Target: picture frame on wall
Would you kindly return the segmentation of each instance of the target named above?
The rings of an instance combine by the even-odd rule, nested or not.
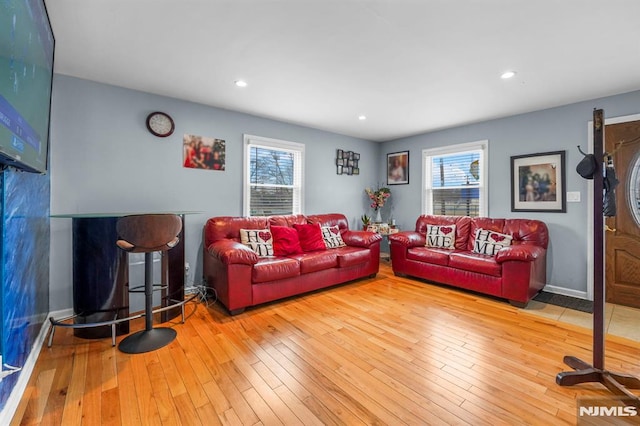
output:
[[[553,212],[562,213],[566,212],[566,184],[565,151],[548,152],[516,156],[511,156],[511,212]]]
[[[343,165],[339,164],[340,165],[337,165],[336,173],[339,175],[342,175],[343,173]]]
[[[400,185],[409,183],[409,151],[401,151],[403,152],[398,152],[387,154],[387,185]]]

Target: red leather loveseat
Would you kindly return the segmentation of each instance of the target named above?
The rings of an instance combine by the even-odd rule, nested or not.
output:
[[[389,236],[392,267],[395,274],[417,277],[430,281],[454,286],[507,299],[515,306],[523,307],[546,285],[546,251],[548,244],[548,228],[543,222],[535,220],[477,218],[453,216],[422,215],[417,219],[415,231],[400,232]],[[512,238],[511,244],[507,247],[495,246],[485,254],[474,252],[474,247],[483,248],[484,238],[492,232],[496,239]],[[456,237],[450,241],[451,248],[427,247],[428,231],[434,236],[437,230],[442,237],[447,230]],[[441,237],[434,237],[430,245],[444,245],[436,239]],[[477,235],[479,229],[484,231]]]
[[[204,228],[204,276],[207,286],[216,290],[218,298],[232,315],[243,312],[246,307],[252,306],[365,277],[374,277],[379,269],[381,235],[370,232],[349,230],[347,218],[341,214],[322,214],[318,215],[287,215],[263,217],[216,217],[208,219]],[[336,248],[324,248],[293,254],[261,257],[252,249],[241,243],[241,230],[261,230],[282,227],[292,228],[308,224],[317,224],[338,229],[345,246]]]

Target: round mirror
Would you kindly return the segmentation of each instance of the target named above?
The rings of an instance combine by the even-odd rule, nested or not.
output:
[[[640,226],[640,153],[637,153],[630,165],[629,180],[627,185],[628,189],[627,197],[630,210],[637,225]]]

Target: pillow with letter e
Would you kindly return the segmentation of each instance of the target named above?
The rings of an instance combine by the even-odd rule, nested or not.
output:
[[[326,246],[322,237],[321,228],[319,224],[292,224],[298,233],[299,240],[303,251],[305,252],[321,250],[326,250]]]
[[[299,254],[303,253],[300,243],[297,230],[293,228],[285,226],[271,226],[270,229],[273,236],[273,247],[275,256],[284,256],[292,254]]]
[[[426,236],[426,247],[437,248],[441,248],[451,250],[455,248],[456,225],[427,225]]]
[[[338,226],[322,226],[321,229],[323,239],[327,249],[332,249],[346,246],[340,234]]]
[[[260,257],[266,257],[273,256],[273,237],[269,229],[240,229],[240,233],[241,243],[249,247]]]
[[[482,229],[481,228],[476,231],[473,253],[495,256],[500,249],[510,246],[512,241],[512,236]]]

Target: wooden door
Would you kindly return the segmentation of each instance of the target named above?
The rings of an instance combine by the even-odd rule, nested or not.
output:
[[[630,196],[629,191],[634,188],[640,188],[640,169],[640,136],[640,121],[608,125],[605,129],[605,152],[614,153],[613,158],[616,172],[619,183],[616,189],[616,204],[617,212],[615,217],[607,218],[605,222],[611,230],[605,232],[605,273],[606,301],[617,304],[640,308],[640,208],[638,194]],[[630,182],[633,176],[636,182]],[[639,209],[634,213],[633,208]]]

